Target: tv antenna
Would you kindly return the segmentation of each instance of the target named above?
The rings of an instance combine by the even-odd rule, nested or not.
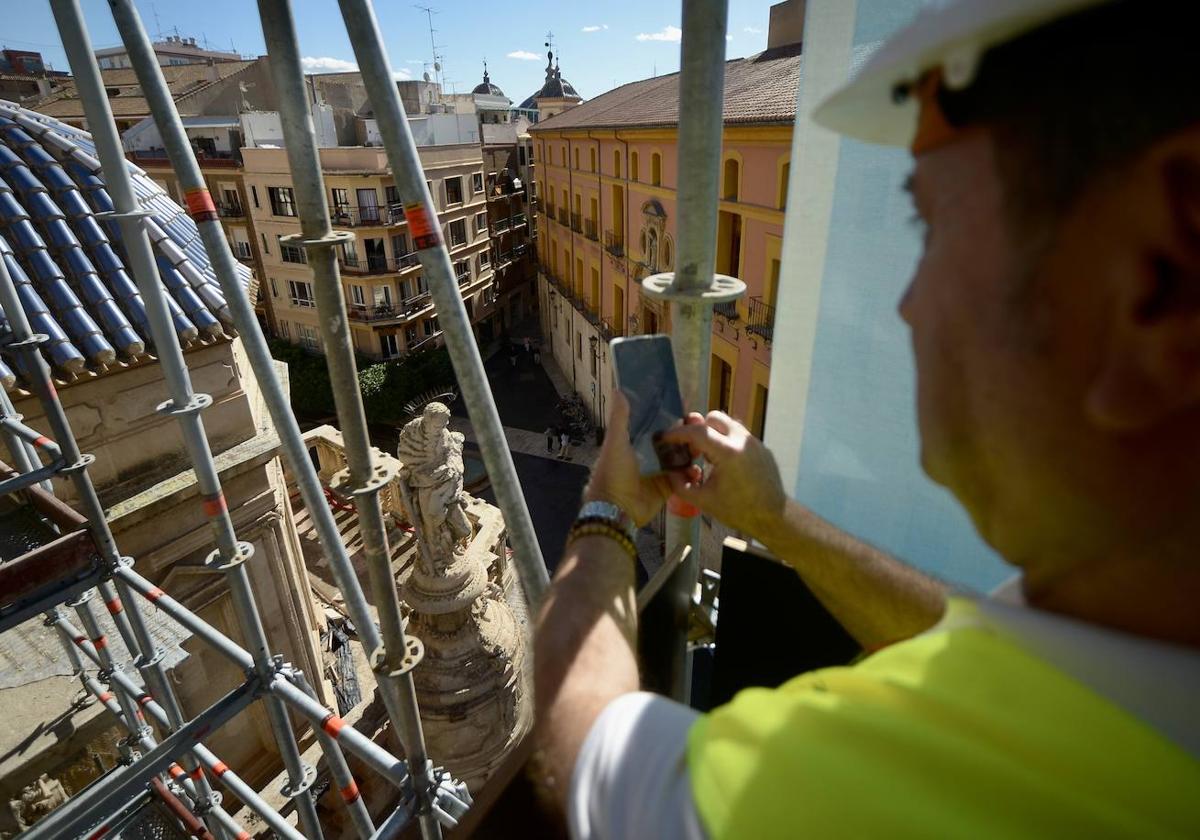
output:
[[[436,31],[432,25],[432,15],[439,13],[436,8],[414,4],[414,8],[425,12],[427,17],[435,77],[441,85],[441,79],[439,75],[442,71],[441,58],[437,51],[438,47],[435,42],[434,34]]]

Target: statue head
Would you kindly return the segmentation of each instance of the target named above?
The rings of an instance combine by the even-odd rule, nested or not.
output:
[[[437,432],[443,430],[448,426],[451,414],[447,406],[439,402],[431,402],[424,409],[422,417],[422,424],[428,431]]]

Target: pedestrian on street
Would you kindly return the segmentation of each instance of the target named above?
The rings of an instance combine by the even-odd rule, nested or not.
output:
[[[560,431],[560,446],[559,459],[565,460],[569,460],[569,455],[570,437],[567,431],[565,429]]]
[[[529,338],[528,336],[524,338],[524,350],[526,354],[530,353],[532,349],[530,336]]]
[[[553,452],[555,440],[558,435],[554,426],[548,426],[545,431],[547,452],[549,453]]]
[[[540,364],[541,353],[540,348],[540,344],[535,344],[533,347],[533,360],[535,364]]]
[[[514,370],[517,366],[518,354],[517,345],[510,343],[509,350],[510,365]]]

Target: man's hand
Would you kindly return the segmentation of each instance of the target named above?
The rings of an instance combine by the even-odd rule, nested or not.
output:
[[[641,477],[634,451],[629,441],[628,429],[629,407],[627,400],[619,390],[614,390],[608,426],[608,432],[584,495],[584,501],[599,500],[608,501],[620,507],[640,526],[646,524],[658,513],[670,491],[665,476]]]
[[[787,500],[777,466],[769,450],[740,423],[719,411],[711,411],[706,417],[696,413],[689,414],[684,425],[669,430],[662,435],[663,442],[687,444],[694,456],[702,455],[711,467],[701,481],[698,471],[668,473],[666,477],[671,490],[681,499],[698,507],[730,527],[766,543],[768,534],[781,523]]]

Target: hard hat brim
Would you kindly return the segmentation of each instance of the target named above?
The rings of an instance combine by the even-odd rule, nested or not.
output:
[[[911,22],[883,42],[862,65],[852,79],[818,105],[811,116],[817,124],[849,137],[875,144],[910,147],[917,125],[917,105],[912,97],[896,97],[897,86],[915,84],[924,72],[941,67],[950,88],[965,88],[973,78],[979,60],[988,49],[1067,16],[1113,0],[960,0],[951,3],[944,0],[926,5]]]

